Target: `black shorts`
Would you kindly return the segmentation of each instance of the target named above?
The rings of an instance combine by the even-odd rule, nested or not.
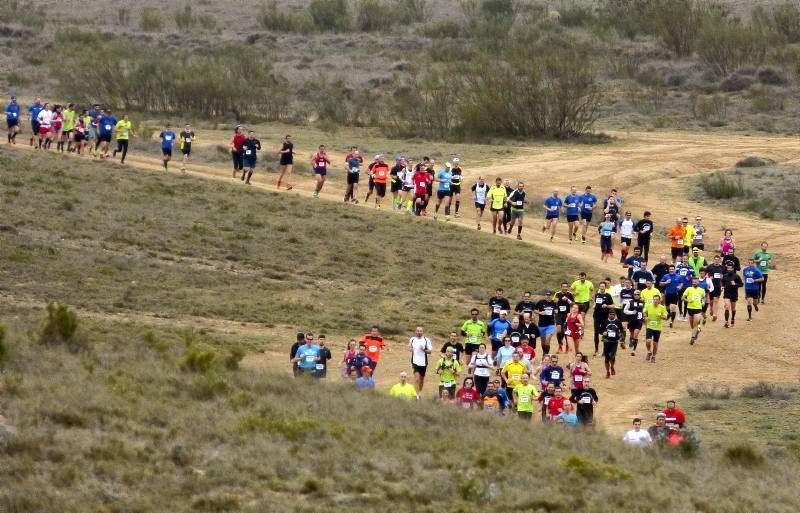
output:
[[[360,175],[360,173],[354,173],[348,172],[347,175],[347,183],[348,185],[355,184],[359,183]]]
[[[8,120],[7,118],[7,126],[9,129],[11,128],[19,125],[19,120]]]
[[[678,304],[680,300],[680,296],[676,293],[667,293],[669,294],[665,294],[665,302],[666,306],[669,306],[674,304]]]
[[[191,151],[191,144],[184,144],[181,149],[184,156],[185,155],[190,155]]]
[[[486,204],[484,203],[485,204],[477,203],[478,202],[474,203],[476,209],[478,209],[482,212],[485,210]]]
[[[166,156],[172,156],[172,149],[170,148],[162,148],[162,154]],[[77,141],[77,138],[76,139]]]
[[[67,137],[71,136],[73,130],[63,130],[61,134]]]
[[[410,192],[413,190],[413,186],[402,185],[401,189],[402,189],[403,192]]]
[[[369,191],[373,191],[375,186],[374,176],[370,176],[368,180],[368,183]]]
[[[465,355],[470,355],[474,353],[472,352],[477,352],[480,344],[476,344],[468,343],[465,346],[464,351]]]
[[[401,183],[402,182],[393,180],[390,185],[390,190],[393,194],[394,193],[399,191],[401,187]]]
[[[315,168],[314,171],[314,173],[324,177],[325,176],[327,175],[327,169],[323,169]]]
[[[724,299],[734,303],[738,301],[738,294],[735,295],[727,294],[723,296]]]
[[[460,194],[461,192],[461,185],[456,185],[451,183],[451,190],[452,194]]]
[[[490,207],[490,211],[493,212],[502,212],[505,210],[502,208],[497,208]]]
[[[452,191],[437,190],[437,196],[439,200],[440,200],[446,197],[451,197],[452,195]]]
[[[253,169],[256,167],[256,162],[257,162],[256,158],[249,157],[245,157],[243,160],[243,164],[244,168]]]
[[[99,134],[99,136],[98,138],[100,142],[104,142],[109,143],[111,142],[112,135],[110,134]]]
[[[642,320],[636,319],[634,320],[629,320],[627,323],[628,330],[632,331],[636,330],[640,330],[642,326]]]
[[[420,366],[412,363],[412,373],[416,373],[424,377],[426,374],[427,366]]]
[[[517,414],[520,419],[528,421],[532,419],[533,413],[534,412],[530,412],[518,411]]]
[[[375,191],[377,196],[383,198],[381,197],[385,197],[386,193],[386,184],[384,183],[375,183]]]
[[[618,343],[617,341],[611,341],[604,338],[603,347],[603,356],[608,359],[612,359],[616,358]]]
[[[566,327],[566,314],[556,314],[554,317],[555,322],[556,326]]]
[[[279,165],[283,166],[288,165],[292,165],[293,163],[293,157],[292,155],[282,154]]]
[[[671,250],[671,255],[673,259],[684,254],[683,249],[682,247],[678,248],[672,247]]]
[[[759,299],[760,297],[760,289],[755,289],[757,290],[745,290],[745,297],[748,298]]]
[[[575,222],[579,221],[579,216],[577,215],[567,215],[566,218],[568,222]]]
[[[646,328],[646,338],[647,340],[651,340],[655,342],[659,342],[661,334],[661,330],[653,330],[648,328],[647,330]]]
[[[84,140],[85,138],[85,134],[76,132],[74,135],[74,138],[75,142],[80,142]]]
[[[499,350],[503,345],[503,343],[504,342],[500,341],[491,340],[491,342],[492,350],[495,352]]]
[[[591,211],[590,213],[583,213],[583,211],[580,215],[580,218],[583,220],[587,221],[587,223],[591,222],[593,213],[592,215]]]
[[[632,244],[632,238],[630,237],[621,237],[620,239],[620,243],[626,245],[630,247]]]
[[[577,303],[579,310],[579,312],[585,313],[588,312],[591,307],[591,302],[586,301],[588,302]]]
[[[708,294],[712,298],[718,298],[721,296],[722,292],[721,288],[718,287]]]
[[[690,316],[697,315],[701,314],[703,310],[701,309],[688,308],[687,310],[687,314]]]
[[[686,245],[684,245],[683,249],[683,253],[684,255],[688,255],[690,252],[690,247]]]
[[[40,130],[40,123],[36,120],[32,120],[31,123],[31,127],[34,135],[38,135]]]
[[[613,242],[611,237],[601,236],[600,240],[600,244],[601,252],[604,253],[610,253],[612,252],[612,248]]]
[[[418,198],[419,199],[423,200],[423,202],[427,200],[427,195],[415,194],[415,202]]]

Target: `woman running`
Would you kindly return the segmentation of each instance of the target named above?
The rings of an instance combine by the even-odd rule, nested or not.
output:
[[[719,250],[722,255],[726,255],[735,249],[735,242],[733,238],[732,230],[727,229],[724,231],[724,235],[721,241],[719,246]]]
[[[591,376],[591,371],[588,365],[588,357],[580,352],[576,352],[575,358],[573,362],[567,364],[567,368],[570,372],[571,384],[571,389],[573,392],[578,391],[582,391],[584,387],[584,378],[587,376]]]
[[[471,360],[468,366],[468,371],[474,376],[474,383],[478,391],[481,395],[485,394],[486,390],[494,365],[492,357],[487,351],[486,344],[481,343],[477,352],[472,354]]]
[[[462,387],[457,391],[455,399],[458,405],[465,409],[476,409],[481,397],[481,395],[474,386],[473,378],[467,377],[463,380]]]
[[[293,187],[292,181],[293,163],[293,145],[291,135],[287,134],[282,144],[282,148],[279,152],[281,170],[280,175],[277,181],[277,188],[280,189],[282,181],[286,175],[286,189],[290,191]]]
[[[570,352],[569,343],[569,339],[572,339],[576,354],[580,353],[580,342],[583,332],[583,321],[578,304],[573,303],[570,308],[570,311],[566,319],[566,328],[564,332],[566,348],[566,352]]]
[[[351,339],[348,343],[348,345],[344,353],[343,358],[340,364],[342,368],[342,376],[344,380],[348,380],[350,377],[350,361],[357,356],[357,342],[355,339]]]

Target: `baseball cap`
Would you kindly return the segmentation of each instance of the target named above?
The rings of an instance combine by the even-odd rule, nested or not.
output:
[[[382,156],[383,155],[377,154],[376,154],[374,158],[374,160],[379,160]]]
[[[400,161],[403,160],[403,157],[398,155],[399,156],[395,156],[394,160],[396,161]]]
[[[547,296],[551,296],[553,295],[553,291],[549,289],[548,289],[544,291],[544,295]]]
[[[658,412],[660,413],[657,413],[656,418],[665,418],[666,420],[666,415],[662,412]]]
[[[453,163],[459,163],[460,161],[461,160],[457,157],[453,159]]]

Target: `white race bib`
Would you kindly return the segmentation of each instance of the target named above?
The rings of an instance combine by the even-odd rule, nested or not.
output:
[[[573,378],[574,382],[578,383],[583,382],[583,376],[581,375],[575,375]]]
[[[369,351],[373,353],[377,352],[378,351],[378,347],[373,345],[374,346],[369,346]]]
[[[616,337],[616,331],[608,331],[607,334],[610,338]]]
[[[546,406],[548,405],[551,398],[552,397],[545,397],[543,401],[544,405]]]
[[[722,278],[722,274],[720,273],[714,273],[713,277],[716,279],[720,279]]]
[[[527,403],[530,401],[530,397],[526,396],[522,396],[520,397],[519,398],[521,403]]]
[[[512,343],[518,343],[520,340],[519,336],[512,336],[511,339],[512,339]]]
[[[559,311],[562,312],[566,312],[567,308],[565,305],[560,305],[559,307]]]
[[[323,370],[325,368],[324,364],[320,363],[317,363],[315,367],[317,371],[318,370]]]
[[[552,371],[551,374],[551,379],[558,380],[556,379],[560,379],[561,376],[559,371]]]
[[[245,153],[247,155],[249,155],[253,152],[250,150],[246,150]]]
[[[580,399],[580,403],[583,404],[591,404],[592,402],[592,398],[590,397],[583,397]]]
[[[440,384],[444,387],[447,388],[448,388],[452,386],[452,382],[448,381],[445,381]]]
[[[519,375],[521,374],[512,374],[511,379],[517,381],[515,380],[519,380],[521,376]]]
[[[603,299],[601,298],[596,298],[596,304],[601,305],[603,304]]]
[[[553,309],[552,307],[548,307],[547,309],[546,307],[544,311],[546,316],[550,316],[553,315]]]
[[[306,361],[309,362],[314,362],[316,361],[316,357],[312,355],[306,355],[305,358]]]
[[[109,124],[106,124],[105,127],[105,129],[110,131],[112,128],[113,127]]]
[[[475,344],[473,343],[477,343],[477,336],[470,336],[469,338],[469,342]]]

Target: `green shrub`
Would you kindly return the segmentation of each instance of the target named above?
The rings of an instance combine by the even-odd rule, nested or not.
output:
[[[206,14],[202,14],[196,18],[201,27],[206,31],[210,31],[216,29],[216,24],[217,24],[216,20],[212,15]]]
[[[381,30],[391,22],[391,13],[387,4],[382,0],[359,0],[356,7],[356,27],[362,31],[369,32]]]
[[[319,31],[345,32],[349,30],[351,26],[351,19],[352,15],[347,0],[312,0],[308,9],[314,24]]]
[[[229,352],[224,361],[225,368],[229,370],[235,370],[239,369],[240,362],[244,357],[246,353],[242,348],[238,347],[233,347]]]
[[[738,168],[762,167],[775,164],[773,160],[766,158],[754,155],[750,155],[738,161],[735,166]]]
[[[176,9],[174,13],[174,18],[177,28],[184,30],[192,28],[196,22],[196,18],[194,17],[192,12],[192,8],[190,4],[185,4],[183,8]]]
[[[282,32],[292,32],[308,34],[315,30],[315,26],[314,21],[307,11],[303,10],[298,12],[288,11],[278,7],[274,0],[264,5],[261,13],[258,17],[258,21],[263,28],[267,30]]]
[[[700,382],[698,383],[690,383],[687,387],[687,392],[689,396],[693,398],[718,399],[727,400],[732,396],[732,392],[730,386],[716,383],[706,383]]]
[[[749,445],[745,444],[738,444],[727,448],[724,453],[724,457],[729,463],[744,467],[755,467],[763,465],[765,461],[765,459],[756,449]]]
[[[159,32],[163,26],[160,10],[156,8],[146,7],[142,9],[140,16],[140,30],[147,32]]]
[[[747,25],[732,17],[717,13],[705,18],[699,31],[697,42],[697,52],[702,62],[709,66],[718,76],[723,76],[746,64],[760,64],[765,58],[767,49],[775,43],[774,33],[752,24]]]
[[[116,21],[118,25],[123,26],[128,26],[130,23],[130,9],[127,7],[119,7],[117,11],[117,17]]]
[[[758,5],[751,11],[751,18],[754,24],[758,25],[764,28],[781,34],[787,42],[792,43],[800,42],[800,9],[794,2],[785,2],[775,6],[770,10],[762,5]]]
[[[200,344],[191,343],[187,346],[183,361],[179,364],[181,369],[199,373],[207,373],[212,369],[218,358],[218,353],[213,347]]]
[[[443,20],[435,23],[425,24],[420,28],[420,33],[426,36],[434,39],[451,38],[455,38],[463,36],[463,29],[460,23],[453,20]],[[431,50],[442,45],[436,44],[429,49]]]
[[[704,19],[708,12],[708,6],[700,0],[652,0],[649,15],[651,17],[653,32],[663,43],[666,47],[679,56],[687,56],[691,54],[695,46],[695,42]]]
[[[596,23],[597,19],[593,6],[572,2],[562,4],[559,9],[559,21],[562,25],[570,27],[588,27]]]
[[[749,196],[749,190],[745,188],[743,179],[740,177],[734,179],[727,177],[724,173],[718,172],[701,177],[700,184],[706,195],[715,199],[727,199],[737,197]]]
[[[65,305],[57,304],[52,302],[47,305],[48,317],[41,331],[39,339],[41,343],[48,344],[69,343],[75,336],[78,326],[78,319],[76,314]]]
[[[780,399],[784,400],[789,398],[791,395],[791,388],[763,381],[759,381],[759,382],[744,386],[741,390],[739,395],[744,398],[757,399],[765,398]]]
[[[11,69],[5,76],[6,81],[9,86],[14,87],[23,87],[31,83],[31,80],[26,76]]]

